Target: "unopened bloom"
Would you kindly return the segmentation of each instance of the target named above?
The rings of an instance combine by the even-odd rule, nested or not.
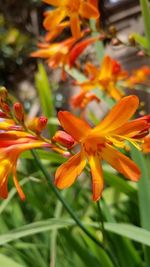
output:
[[[58,143],[63,146],[69,149],[72,148],[73,144],[74,146],[75,140],[70,135],[63,131],[60,131],[60,130],[56,132],[52,139],[52,142],[57,143]]]
[[[80,151],[59,167],[56,172],[55,179],[55,184],[61,189],[71,186],[84,169],[87,161],[89,162],[92,178],[93,196],[93,200],[96,201],[100,198],[104,187],[102,168],[101,164],[102,160],[106,160],[110,165],[127,178],[133,181],[138,181],[140,177],[140,171],[137,165],[130,159],[115,148],[116,147],[121,148],[125,148],[126,144],[125,141],[128,141],[138,148],[140,149],[140,138],[136,140],[135,136],[145,128],[147,127],[147,120],[140,120],[128,121],[135,112],[139,104],[138,97],[132,95],[122,98],[113,108],[110,112],[97,126],[93,128],[85,121],[77,117],[66,111],[61,111],[58,113],[58,117],[62,126],[67,133],[71,135],[80,146]]]
[[[108,56],[105,56],[102,63],[100,68],[96,68],[95,66],[90,63],[87,64],[85,69],[88,76],[89,76],[89,80],[79,84],[81,87],[81,92],[82,94],[82,90],[87,92],[92,90],[96,88],[98,88],[108,95],[109,96],[118,101],[119,100],[123,97],[123,93],[117,86],[117,82],[121,80],[124,80],[127,76],[127,72],[123,70],[122,70],[121,66],[117,61],[113,59]]]
[[[69,17],[70,19],[70,26],[72,34],[75,39],[77,39],[81,37],[80,24],[80,17],[87,18],[85,19],[95,18],[95,19],[99,17],[99,12],[97,7],[97,3],[90,0],[72,0],[74,1],[68,0],[42,0],[46,3],[52,5],[56,7],[57,8],[48,12],[44,21],[44,27],[49,31],[54,29],[63,21],[65,17]]]

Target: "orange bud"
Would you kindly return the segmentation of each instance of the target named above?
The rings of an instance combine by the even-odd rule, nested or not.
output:
[[[71,148],[73,146],[75,141],[74,140],[70,135],[63,131],[57,131],[54,136],[53,135],[52,141],[55,142],[59,143],[67,148]]]
[[[42,116],[38,118],[37,122],[36,129],[35,129],[38,134],[40,134],[46,127],[48,119],[44,116]]]
[[[1,109],[2,107],[2,109],[6,114],[10,113],[10,108],[8,104],[4,103],[3,102]]]
[[[16,102],[13,107],[15,116],[16,118],[19,122],[23,122],[24,120],[24,109],[21,103],[17,102]]]

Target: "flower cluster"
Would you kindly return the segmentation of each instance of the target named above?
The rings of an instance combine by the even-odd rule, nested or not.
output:
[[[49,67],[53,69],[60,67],[62,68],[62,77],[65,81],[65,72],[66,64],[70,69],[74,66],[78,67],[78,71],[84,70],[85,82],[74,81],[74,84],[80,87],[80,93],[74,96],[70,99],[71,107],[76,108],[85,109],[88,103],[94,100],[99,103],[101,101],[93,91],[96,88],[102,91],[102,95],[106,95],[114,100],[116,104],[105,117],[93,128],[89,122],[78,117],[67,111],[59,111],[58,118],[63,129],[57,131],[50,140],[41,135],[47,124],[47,118],[42,116],[31,121],[28,121],[22,105],[19,102],[11,104],[6,88],[0,88],[0,198],[6,198],[8,194],[7,184],[9,175],[12,174],[14,183],[21,199],[24,200],[25,196],[19,184],[16,173],[17,160],[22,152],[37,148],[49,148],[69,159],[58,168],[55,174],[54,184],[60,189],[67,188],[73,184],[88,163],[91,171],[92,182],[93,200],[96,201],[101,197],[104,187],[104,181],[102,167],[103,160],[108,163],[121,174],[132,181],[138,181],[141,173],[139,167],[130,158],[130,149],[129,144],[131,144],[139,150],[143,150],[145,153],[150,152],[150,139],[149,135],[150,121],[150,115],[130,120],[137,110],[139,106],[139,99],[136,95],[125,96],[124,87],[133,88],[135,85],[147,82],[150,72],[150,68],[145,66],[140,69],[133,72],[129,75],[127,71],[123,69],[120,63],[106,54],[98,67],[88,61],[83,68],[76,61],[83,51],[90,45],[107,37],[102,30],[95,36],[92,35],[92,31],[89,27],[89,19],[93,18],[97,21],[99,17],[98,0],[43,0],[45,3],[54,7],[44,13],[45,16],[43,24],[47,32],[43,41],[38,44],[39,49],[31,54],[32,57],[37,57],[46,59]],[[66,39],[57,40],[66,28],[70,28],[71,32],[71,36]],[[123,151],[123,149],[128,153],[127,157]],[[116,35],[116,32],[111,35]]]
[[[136,96],[130,96],[122,98],[120,101],[100,123],[93,128],[85,121],[66,111],[61,111],[57,114],[62,127],[65,131],[57,131],[50,141],[41,135],[47,124],[47,119],[43,116],[35,119],[27,125],[25,121],[25,115],[23,107],[19,102],[13,104],[12,109],[8,103],[8,95],[6,89],[2,87],[1,91],[0,104],[0,161],[1,165],[0,180],[0,197],[5,198],[7,197],[8,193],[7,187],[9,175],[12,174],[14,183],[21,199],[24,200],[25,196],[19,184],[16,173],[17,160],[22,152],[36,148],[50,148],[66,156],[70,155],[69,151],[74,151],[74,147],[79,144],[80,146],[80,151],[69,158],[70,159],[60,166],[56,172],[55,177],[55,183],[58,188],[62,189],[70,186],[80,174],[85,167],[87,161],[88,161],[91,169],[93,193],[93,200],[97,201],[101,196],[104,186],[101,162],[105,160],[113,167],[129,179],[137,182],[140,176],[140,171],[136,164],[126,156],[117,150],[116,148],[126,148],[126,140],[139,149],[144,145],[146,146],[146,142],[143,144],[142,139],[148,134],[149,126],[150,116],[145,116],[142,118],[131,121],[128,121],[135,112],[140,102]]]

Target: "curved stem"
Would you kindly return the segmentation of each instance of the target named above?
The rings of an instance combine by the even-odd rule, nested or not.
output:
[[[78,218],[70,207],[66,202],[65,200],[61,195],[57,189],[54,185],[51,179],[50,180],[50,176],[46,169],[44,167],[36,152],[32,150],[31,151],[31,152],[33,156],[41,170],[47,181],[53,191],[57,197],[61,202],[64,207],[76,223],[89,238],[100,247],[108,254],[112,261],[115,265],[113,266],[117,266],[116,263],[116,262],[112,255],[108,249],[104,247],[104,245],[91,234],[84,226]]]

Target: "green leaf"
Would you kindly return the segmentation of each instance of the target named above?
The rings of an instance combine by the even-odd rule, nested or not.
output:
[[[50,118],[55,117],[55,112],[53,102],[53,98],[51,89],[50,84],[48,80],[47,74],[45,69],[42,63],[39,63],[38,66],[38,71],[35,76],[35,78],[36,88],[37,88],[40,99],[42,110],[43,114],[50,119]],[[47,126],[51,135],[52,135],[55,133],[56,127],[54,124],[51,124]]]
[[[127,267],[125,266],[132,267],[142,266],[141,259],[138,252],[137,251],[131,240],[123,236],[118,236],[111,233],[108,238],[111,242],[110,245],[115,254],[117,259],[121,266],[122,267]],[[110,211],[110,209],[109,207],[103,199],[101,202],[103,208],[103,212],[107,221],[110,223],[116,223],[116,221],[114,217]],[[126,261],[124,260],[125,258],[126,260]],[[123,250],[123,254],[122,252]]]
[[[119,175],[116,175],[110,172],[106,171],[104,171],[104,176],[107,183],[115,188],[119,190],[119,191],[131,196],[131,198],[132,196],[134,201],[136,198],[136,194],[137,190],[126,181],[122,179]]]
[[[18,263],[11,259],[9,258],[11,257],[8,257],[2,254],[0,254],[0,266],[3,267],[24,267],[24,266]]]
[[[96,55],[98,60],[101,62],[104,56],[105,50],[104,51],[104,46],[102,41],[97,40],[94,45],[95,47]],[[95,19],[91,19],[90,21],[90,25],[92,32],[92,36],[96,36],[99,35],[99,32],[97,32],[96,25],[96,21]]]
[[[150,13],[149,4],[148,0],[140,0],[140,3],[142,11],[143,18],[144,22],[145,33],[147,40],[149,53],[150,51]]]
[[[141,178],[138,184],[139,186],[138,194],[139,198],[139,207],[140,211],[141,223],[142,227],[150,231],[150,189],[150,182],[148,170],[145,159],[142,153],[138,151],[137,150],[136,148],[132,147],[131,154],[133,159],[137,164],[140,168],[141,172]],[[145,254],[148,266],[150,266],[150,248],[145,248]]]
[[[104,225],[106,230],[116,234],[119,235],[126,237],[135,241],[141,243],[145,245],[150,246],[150,231],[144,229],[139,227],[127,224],[119,223],[105,223]]]
[[[71,247],[77,254],[81,260],[85,265],[85,266],[89,267],[93,266],[95,267],[99,267],[99,263],[96,258],[91,252],[91,250],[87,250],[87,247],[83,246],[84,243],[80,241],[83,241],[81,240],[80,240],[77,234],[72,235],[72,233],[68,233],[68,231],[64,231],[64,235],[63,235],[69,247]]]
[[[17,240],[21,238],[43,232],[50,231],[56,229],[60,229],[75,225],[74,221],[70,219],[57,219],[54,218],[43,221],[36,222],[29,224],[28,224],[22,227],[18,227],[17,229],[4,234],[0,235],[0,245],[2,245],[12,241]],[[142,228],[131,225],[118,223],[104,223],[104,224],[106,230],[129,238],[137,242],[150,246],[150,231],[148,231]],[[85,225],[97,228],[99,228],[99,224],[97,223],[86,223]]]
[[[48,220],[36,222],[34,223],[28,224],[22,227],[19,227],[15,230],[9,232],[5,234],[0,235],[0,245],[6,244],[7,243],[18,239],[21,238],[39,233],[56,229],[60,229],[72,225],[70,226],[74,225],[74,221],[70,220],[63,220],[53,219],[53,218]]]
[[[51,163],[55,164],[59,164],[63,163],[66,159],[62,156],[54,152],[48,151],[37,149],[36,152],[37,152],[39,157],[41,158],[39,159],[47,160]],[[21,158],[33,159],[33,157],[30,151],[26,151],[21,154]]]

